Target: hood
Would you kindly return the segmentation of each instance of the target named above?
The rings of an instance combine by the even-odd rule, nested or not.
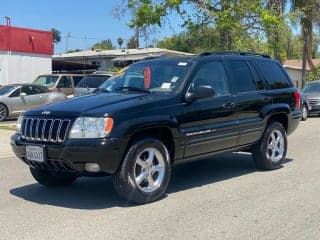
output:
[[[302,94],[308,98],[306,99],[320,99],[320,92],[311,92],[309,93],[304,93]]]
[[[60,116],[77,117],[82,115],[93,116],[102,116],[106,113],[110,113],[126,108],[130,108],[130,106],[139,106],[143,104],[152,102],[152,99],[158,99],[160,98],[153,95],[155,94],[141,93],[135,94],[113,93],[95,93],[97,94],[92,94],[73,98],[58,102],[42,106],[28,111],[25,115],[35,115],[39,116],[43,115],[52,116]]]

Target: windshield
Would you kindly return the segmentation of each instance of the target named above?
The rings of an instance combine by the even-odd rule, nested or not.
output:
[[[10,85],[12,86],[8,85],[10,86],[4,86],[0,87],[0,95],[4,95],[9,93],[18,86],[14,86]]]
[[[58,76],[44,75],[43,76],[39,76],[38,78],[33,81],[33,83],[39,85],[49,87],[53,87],[58,79],[59,78]]]
[[[111,78],[100,86],[99,89],[104,89],[110,92],[117,91],[129,91],[146,90],[152,92],[171,92],[178,86],[179,86],[187,71],[188,62],[179,62],[178,60],[170,61],[159,61],[145,62],[137,64],[131,66],[122,73],[115,76]]]
[[[97,88],[105,81],[109,78],[110,78],[110,76],[102,75],[98,75],[94,76],[89,76],[83,77],[81,81],[75,86],[78,88]]]
[[[320,83],[310,83],[306,85],[302,91],[303,93],[307,93],[320,92]]]

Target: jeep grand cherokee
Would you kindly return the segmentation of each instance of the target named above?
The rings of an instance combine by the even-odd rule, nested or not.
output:
[[[300,95],[279,63],[267,56],[245,53],[206,53],[193,58],[162,58],[140,62],[130,66],[123,75],[119,75],[108,81],[94,94],[43,106],[29,111],[19,118],[17,132],[12,136],[11,143],[15,154],[30,167],[31,173],[38,182],[48,187],[69,184],[81,176],[111,174],[116,192],[126,199],[138,203],[144,203],[156,200],[165,193],[170,179],[171,168],[174,164],[206,158],[218,153],[250,149],[257,168],[269,170],[279,168],[286,156],[287,148],[287,136],[297,128],[301,118],[300,103]]]

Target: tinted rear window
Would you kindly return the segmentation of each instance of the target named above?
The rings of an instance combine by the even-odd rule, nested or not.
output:
[[[262,73],[264,78],[269,86],[270,89],[275,89],[292,87],[290,81],[284,72],[280,65],[274,62],[262,61],[258,61],[257,64],[259,68]]]
[[[89,76],[83,77],[81,81],[76,85],[76,87],[81,88],[97,88],[105,81],[109,78],[110,78],[110,76],[106,76],[102,75],[100,76]]]

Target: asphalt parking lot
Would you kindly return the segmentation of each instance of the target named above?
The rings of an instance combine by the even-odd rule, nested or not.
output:
[[[33,180],[26,166],[5,149],[9,141],[10,131],[0,129],[0,140],[1,144],[0,155],[0,239],[238,239],[295,239],[316,240],[320,239],[320,160],[319,156],[320,128],[320,118],[313,118],[301,123],[298,130],[289,137],[289,147],[286,161],[283,168],[275,171],[262,172],[255,170],[250,154],[238,153],[229,154],[198,162],[178,166],[174,168],[167,196],[157,202],[140,206],[132,205],[118,198],[113,188],[110,177],[78,179],[72,186],[53,189],[42,187]]]

